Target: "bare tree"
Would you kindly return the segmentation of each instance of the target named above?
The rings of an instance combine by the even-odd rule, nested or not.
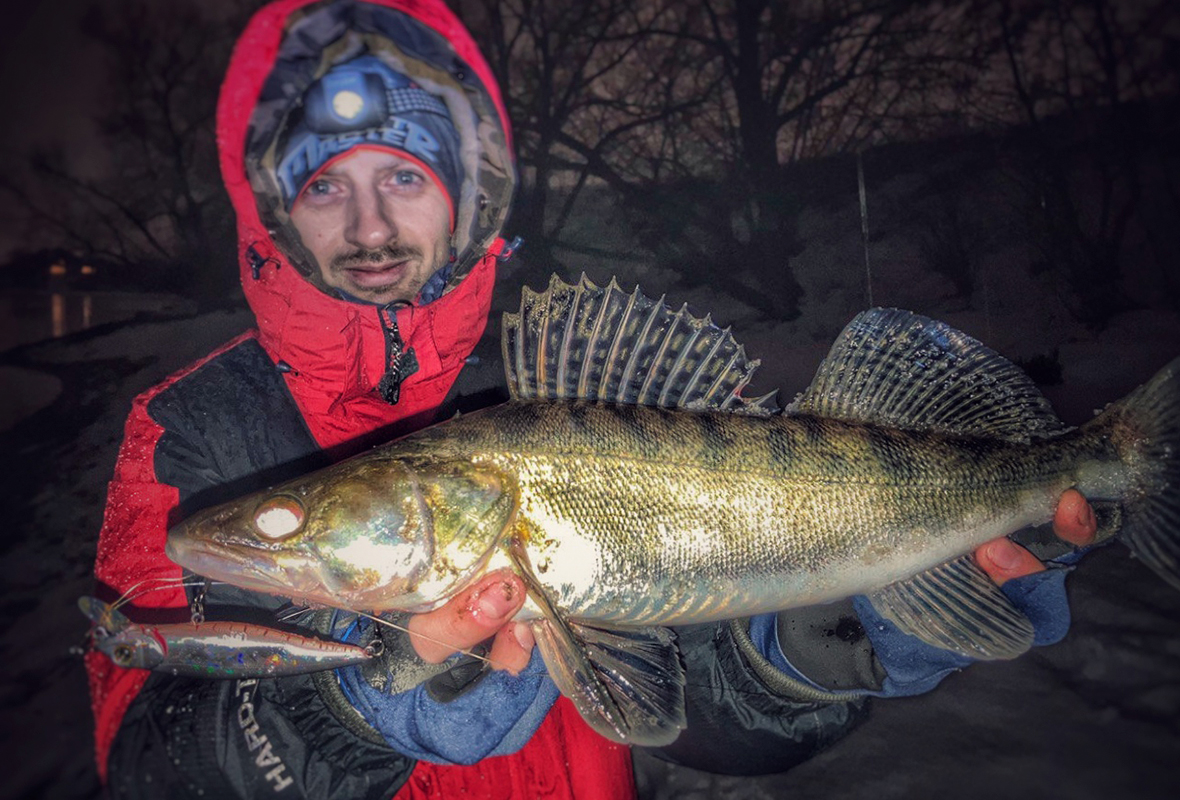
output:
[[[658,30],[683,27],[680,4],[659,2],[636,3],[625,0],[589,0],[580,4],[547,0],[467,0],[456,5],[472,25],[506,90],[506,100],[516,135],[519,159],[524,178],[512,227],[531,240],[530,250],[546,262],[553,245],[560,244],[575,208],[589,186],[606,187],[618,198],[633,196],[662,181],[681,163],[674,153],[678,143],[675,134],[684,116],[707,102],[711,91],[697,71],[688,69],[687,56],[653,34]]]
[[[973,99],[983,116],[1009,124],[1004,153],[1012,181],[1023,188],[1031,236],[1038,242],[1044,264],[1062,276],[1076,298],[1075,314],[1096,327],[1130,303],[1123,286],[1125,250],[1131,226],[1138,222],[1155,246],[1157,261],[1168,262],[1178,254],[1165,252],[1160,231],[1143,213],[1144,177],[1168,133],[1154,133],[1150,102],[1176,94],[1176,74],[1162,68],[1167,21],[1173,18],[1166,1],[1124,4],[1100,0],[1072,0],[1020,5],[1004,0],[978,4],[974,17],[993,33],[996,64],[992,81]],[[1180,299],[1174,279],[1169,279],[1173,305]],[[1160,174],[1167,187],[1173,187],[1169,169]]]
[[[204,294],[231,284],[236,273],[231,267],[234,250],[233,215],[221,185],[215,146],[214,120],[217,92],[234,38],[243,23],[244,10],[222,17],[193,6],[171,4],[166,8],[139,1],[115,6],[94,6],[85,18],[84,31],[102,47],[110,92],[101,98],[97,120],[106,164],[98,170],[78,168],[58,151],[42,151],[34,155],[26,181],[5,180],[3,188],[20,199],[28,217],[83,254],[136,268],[148,279]]]
[[[757,305],[785,319],[797,315],[802,292],[789,263],[800,247],[795,228],[802,192],[791,180],[789,167],[798,161],[852,151],[905,130],[903,109],[916,117],[923,111],[922,99],[936,93],[930,87],[945,80],[944,62],[948,57],[935,46],[946,40],[937,34],[946,10],[941,6],[886,1],[832,0],[786,4],[757,0],[701,0],[687,4],[693,24],[688,31],[664,31],[677,48],[689,47],[699,54],[703,65],[718,76],[719,86],[706,110],[688,120],[697,138],[714,144],[701,174],[713,177],[725,187],[718,202],[699,203],[696,225],[710,229],[698,258],[708,260],[720,252],[728,252]]]
[[[1130,232],[1140,225],[1164,265],[1179,247],[1143,210],[1144,193],[1154,192],[1180,211],[1173,168],[1146,178],[1145,158],[1172,164],[1175,151],[1145,113],[1146,101],[1176,91],[1175,75],[1159,68],[1168,45],[1166,0],[1127,5],[1105,0],[903,2],[899,0],[809,0],[793,4],[749,0],[452,0],[472,28],[506,90],[524,181],[513,223],[547,270],[547,256],[570,243],[571,219],[594,196],[625,208],[626,242],[699,283],[724,273],[728,290],[752,305],[786,320],[797,314],[803,296],[791,262],[801,248],[795,222],[809,192],[796,164],[886,142],[986,130],[996,135],[1015,184],[1021,186],[1046,260],[1074,288],[1079,316],[1098,324],[1121,289],[1119,266]],[[84,252],[131,264],[155,265],[185,281],[232,277],[233,271],[204,267],[233,257],[232,217],[218,178],[213,137],[213,103],[230,46],[248,8],[221,17],[208,10],[127,0],[135,10],[94,11],[88,30],[105,48],[113,78],[101,122],[111,170],[99,179],[75,170],[57,153],[40,153],[35,163],[36,181],[0,184],[21,201],[32,219]],[[951,262],[969,252],[943,248],[945,265],[967,293],[972,272]],[[971,220],[954,216],[939,236],[962,236]]]
[[[605,186],[627,207],[636,240],[663,262],[675,265],[690,280],[712,281],[720,270],[737,277],[729,286],[746,301],[786,319],[796,315],[802,294],[789,262],[799,248],[794,227],[800,200],[786,169],[795,161],[852,150],[903,128],[903,107],[916,114],[921,96],[934,95],[933,76],[944,77],[941,53],[926,43],[947,41],[933,34],[942,9],[908,3],[825,0],[800,4],[778,4],[763,0],[652,0],[642,3],[596,0],[573,4],[542,0],[470,0],[460,7],[469,14],[473,3],[486,24],[476,25],[505,85],[519,140],[520,159],[528,178],[514,225],[544,242],[558,239],[581,190],[592,182]]]

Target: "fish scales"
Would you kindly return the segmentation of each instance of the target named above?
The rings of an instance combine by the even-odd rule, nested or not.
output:
[[[402,446],[431,458],[470,459],[512,475],[520,494],[520,513],[529,530],[528,553],[554,603],[572,617],[626,624],[681,624],[829,600],[875,588],[945,560],[1003,531],[1047,520],[1062,489],[1076,482],[1067,466],[1087,444],[1059,438],[1031,453],[1026,445],[900,431],[804,416],[765,419],[736,414],[686,413],[643,407],[567,402],[523,402],[478,412],[404,440]]]

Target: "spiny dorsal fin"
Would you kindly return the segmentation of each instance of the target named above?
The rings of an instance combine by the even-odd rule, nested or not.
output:
[[[697,318],[684,306],[674,312],[661,299],[653,301],[637,290],[627,295],[613,279],[603,289],[583,275],[576,286],[564,283],[555,274],[545,292],[523,291],[519,313],[504,315],[502,344],[508,384],[513,399],[584,399],[636,405],[734,411],[758,414],[773,414],[772,394],[756,399],[743,398],[739,392],[750,382],[759,362],[749,360],[728,329],[718,328],[709,317]]]
[[[1012,603],[968,554],[903,581],[889,585],[867,596],[874,608],[903,632],[913,635],[928,644],[979,660],[1013,659],[1031,647],[1034,635],[1032,624]]]
[[[788,413],[804,413],[856,422],[870,422],[908,429],[987,437],[1020,442],[1055,435],[1066,429],[1038,389],[1019,368],[983,344],[944,323],[901,310],[876,308],[861,313],[842,330],[807,390],[789,407]]]

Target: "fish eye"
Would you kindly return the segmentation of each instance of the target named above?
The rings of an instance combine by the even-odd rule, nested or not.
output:
[[[132,661],[134,652],[132,647],[126,644],[116,645],[113,649],[111,656],[112,660],[119,666],[128,666]]]
[[[255,511],[254,524],[258,533],[262,538],[272,541],[278,541],[291,536],[300,530],[305,520],[305,513],[302,505],[298,499],[290,495],[277,495],[262,502]]]

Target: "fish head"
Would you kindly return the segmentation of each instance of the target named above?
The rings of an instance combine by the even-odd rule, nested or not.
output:
[[[172,560],[195,573],[250,590],[289,597],[311,604],[361,611],[405,610],[419,612],[439,606],[477,574],[509,527],[515,512],[516,491],[498,471],[467,462],[389,456],[376,452],[324,469],[263,492],[195,514],[169,531],[166,551]]]
[[[105,635],[95,635],[94,648],[105,654],[119,667],[138,669],[152,669],[164,661],[166,649],[163,643],[150,631],[139,626],[133,625],[116,633]]]

